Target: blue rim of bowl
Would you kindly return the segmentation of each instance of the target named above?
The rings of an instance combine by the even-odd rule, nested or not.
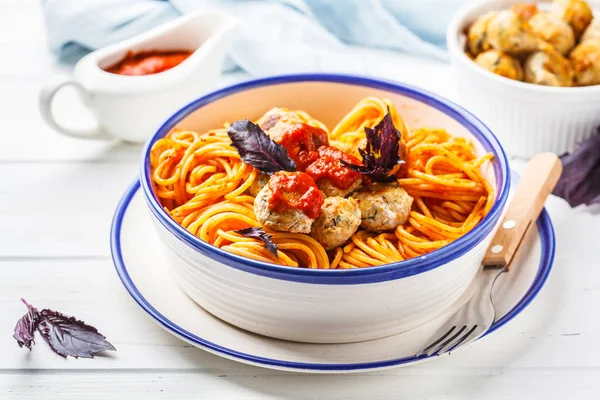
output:
[[[298,74],[278,76],[253,80],[231,86],[215,91],[192,102],[185,106],[168,119],[147,142],[142,153],[140,180],[146,202],[155,218],[173,235],[202,254],[226,265],[247,272],[276,279],[315,284],[359,284],[379,282],[403,278],[428,271],[445,264],[465,254],[485,238],[492,230],[500,216],[506,202],[510,186],[510,177],[508,160],[499,142],[492,132],[476,117],[460,106],[430,92],[405,84],[350,75],[330,74]],[[153,144],[168,133],[182,120],[198,109],[210,103],[236,93],[267,86],[294,83],[301,82],[321,82],[346,84],[388,91],[408,97],[426,104],[451,117],[468,130],[478,140],[485,150],[494,154],[493,162],[496,182],[499,189],[493,206],[487,216],[472,230],[450,244],[421,257],[376,267],[362,269],[344,270],[300,269],[276,265],[253,260],[224,251],[205,242],[190,233],[174,221],[164,210],[158,201],[152,188],[149,155]]]
[[[116,270],[124,286],[136,302],[154,319],[167,330],[187,341],[207,351],[232,359],[243,362],[266,367],[273,367],[304,372],[315,371],[325,372],[370,370],[401,365],[429,359],[438,356],[416,356],[365,363],[337,364],[324,364],[293,362],[262,357],[237,351],[206,340],[188,331],[171,321],[150,304],[140,292],[130,277],[122,254],[120,238],[121,230],[124,217],[130,203],[141,186],[137,179],[127,190],[117,207],[113,220],[111,230],[111,251]],[[544,208],[537,222],[537,227],[541,242],[541,258],[537,273],[531,285],[519,302],[505,315],[493,323],[491,327],[483,337],[488,335],[501,327],[525,309],[537,295],[545,283],[553,265],[555,250],[555,239],[554,230],[549,216]]]

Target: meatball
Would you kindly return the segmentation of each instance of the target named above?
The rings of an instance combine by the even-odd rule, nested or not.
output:
[[[376,183],[358,192],[353,196],[358,203],[361,213],[361,226],[368,231],[378,232],[391,230],[406,222],[410,214],[413,198],[407,192],[396,183],[386,184]]]
[[[269,200],[273,194],[267,184],[259,192],[255,198],[254,203],[254,212],[257,220],[264,226],[278,231],[300,233],[309,233],[314,220],[306,215],[303,211],[291,208],[285,210],[280,212],[269,209]]]
[[[584,0],[554,0],[550,12],[567,22],[572,28],[576,38],[580,37],[590,23],[593,18],[592,10]]]
[[[295,124],[303,122],[297,113],[284,108],[276,107],[266,112],[258,121],[258,124],[274,141],[279,142],[285,130]]]
[[[518,55],[536,50],[539,44],[539,40],[534,33],[526,20],[522,17],[511,10],[505,10],[497,13],[488,23],[488,41],[494,49],[513,55]]]
[[[475,60],[476,63],[486,69],[496,74],[515,80],[523,80],[523,70],[518,60],[506,54],[504,54],[496,50],[489,50],[479,55]]]
[[[270,110],[266,112],[263,116],[258,119],[258,125],[265,131],[267,131],[275,126],[278,121],[282,120],[292,122],[290,123],[302,122],[299,117],[296,113],[285,108],[274,107]]]
[[[552,47],[548,45],[544,50],[538,51],[530,55],[525,62],[524,66],[525,78],[526,82],[542,85],[551,86],[572,86],[572,70],[569,61],[556,51]]]
[[[360,188],[363,179],[359,179],[352,184],[349,189],[341,189],[334,185],[334,183],[330,179],[326,178],[321,179],[316,182],[318,187],[326,197],[346,197]]]
[[[538,13],[529,20],[529,24],[536,35],[541,39],[549,43],[560,53],[564,55],[568,53],[575,45],[575,37],[572,29],[570,25],[555,15],[549,13],[541,12]]]
[[[526,60],[524,64],[525,81],[531,83],[550,86],[573,86],[573,71],[570,62],[547,43],[542,49],[531,54]]]
[[[512,5],[511,10],[526,20],[528,20],[539,12],[539,10],[536,4],[526,3],[517,3],[517,4]]]
[[[490,50],[491,46],[488,41],[487,36],[487,30],[489,21],[498,13],[494,12],[490,12],[479,17],[470,27],[467,36],[467,45],[469,53],[474,57],[485,51]]]
[[[276,122],[273,127],[265,131],[270,138],[279,143],[289,128],[300,122],[291,120],[286,118],[287,119],[281,119]]]
[[[357,203],[353,198],[331,197],[326,198],[319,215],[313,224],[310,236],[319,242],[326,250],[330,250],[344,244],[356,231],[361,223],[361,212]]]
[[[581,38],[581,42],[588,41],[586,40],[600,39],[600,23],[598,19],[594,18],[587,28],[583,34]]]
[[[588,40],[578,45],[571,53],[570,58],[571,64],[573,68],[574,77],[574,81],[576,85],[584,86],[600,84],[600,40]]]
[[[247,190],[248,193],[252,196],[256,197],[263,187],[267,185],[269,178],[269,176],[264,173],[260,172]]]

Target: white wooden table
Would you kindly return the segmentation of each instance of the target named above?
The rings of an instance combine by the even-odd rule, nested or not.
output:
[[[63,138],[45,126],[37,111],[37,95],[42,83],[55,73],[68,72],[70,67],[58,65],[46,47],[42,17],[37,0],[0,0],[0,399],[22,398],[43,399],[124,398],[128,399],[239,398],[313,398],[502,399],[600,399],[600,320],[597,307],[600,302],[600,247],[597,209],[572,210],[561,199],[551,198],[547,204],[557,233],[556,262],[546,286],[528,309],[500,330],[460,354],[417,366],[367,374],[316,376],[272,371],[228,361],[189,346],[160,328],[131,299],[116,276],[109,252],[109,231],[112,214],[124,189],[136,177],[140,147],[115,143],[93,142]],[[11,336],[15,321],[26,311],[18,298],[23,297],[36,306],[54,309],[76,316],[97,326],[119,350],[90,360],[63,359],[52,353],[41,339],[32,352],[19,348]],[[377,75],[404,80],[455,98],[449,67],[399,56],[382,66]],[[221,85],[244,78],[240,75],[222,78]],[[523,162],[512,164],[519,170]]]

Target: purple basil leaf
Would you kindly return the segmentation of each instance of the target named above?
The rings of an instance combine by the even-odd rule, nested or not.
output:
[[[276,258],[278,258],[277,250],[278,252],[278,246],[271,240],[271,236],[266,233],[262,228],[258,227],[250,227],[235,231],[244,236],[261,240],[264,242],[266,248],[275,255]]]
[[[40,317],[38,328],[39,331],[50,346],[54,352],[66,358],[67,356],[89,358],[93,358],[95,354],[108,350],[116,350],[97,329],[79,320],[48,309],[44,309],[39,313]]]
[[[15,327],[13,336],[16,341],[20,347],[26,346],[30,351],[32,349],[32,345],[35,344],[34,339],[34,333],[38,326],[39,321],[40,317],[38,310],[28,304],[22,299],[23,302],[28,306],[28,310],[26,314],[19,319]]]
[[[232,141],[232,145],[238,152],[242,160],[263,172],[270,175],[276,172],[284,170],[291,172],[296,171],[296,166],[293,160],[289,157],[285,148],[280,144],[274,141],[257,125],[247,120],[239,120],[230,125],[227,131],[228,135]]]
[[[582,142],[576,151],[571,154],[564,154],[560,157],[563,164],[563,172],[554,191],[554,194],[564,199],[573,207],[583,204],[589,205],[600,203],[600,133]]]
[[[365,127],[365,132],[367,141],[366,150],[359,149],[362,159],[363,165],[356,165],[348,163],[341,159],[340,162],[352,170],[368,177],[375,181],[386,182],[393,181],[395,177],[389,174],[395,166],[403,162],[400,158],[399,154],[401,134],[395,127],[388,108],[388,112],[384,117],[373,129]]]

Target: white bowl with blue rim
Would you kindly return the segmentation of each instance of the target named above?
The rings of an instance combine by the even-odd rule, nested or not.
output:
[[[182,290],[209,313],[235,326],[259,334],[292,341],[316,343],[344,343],[376,339],[412,329],[433,319],[456,305],[476,278],[484,254],[506,203],[510,184],[510,175],[506,156],[499,142],[488,128],[474,116],[459,106],[434,94],[405,84],[353,76],[324,74],[310,74],[264,78],[221,89],[198,99],[178,111],[164,123],[147,143],[143,152],[140,181],[145,200],[175,279]],[[449,245],[421,257],[382,266],[351,270],[321,270],[286,267],[252,260],[223,251],[195,237],[170,218],[158,201],[153,191],[149,161],[150,149],[155,142],[175,128],[202,132],[239,119],[255,120],[266,111],[276,106],[304,110],[331,128],[362,99],[371,96],[390,99],[410,128],[427,127],[443,128],[453,135],[472,139],[479,154],[491,152],[495,155],[486,176],[497,191],[496,199],[488,215],[472,230]]]

